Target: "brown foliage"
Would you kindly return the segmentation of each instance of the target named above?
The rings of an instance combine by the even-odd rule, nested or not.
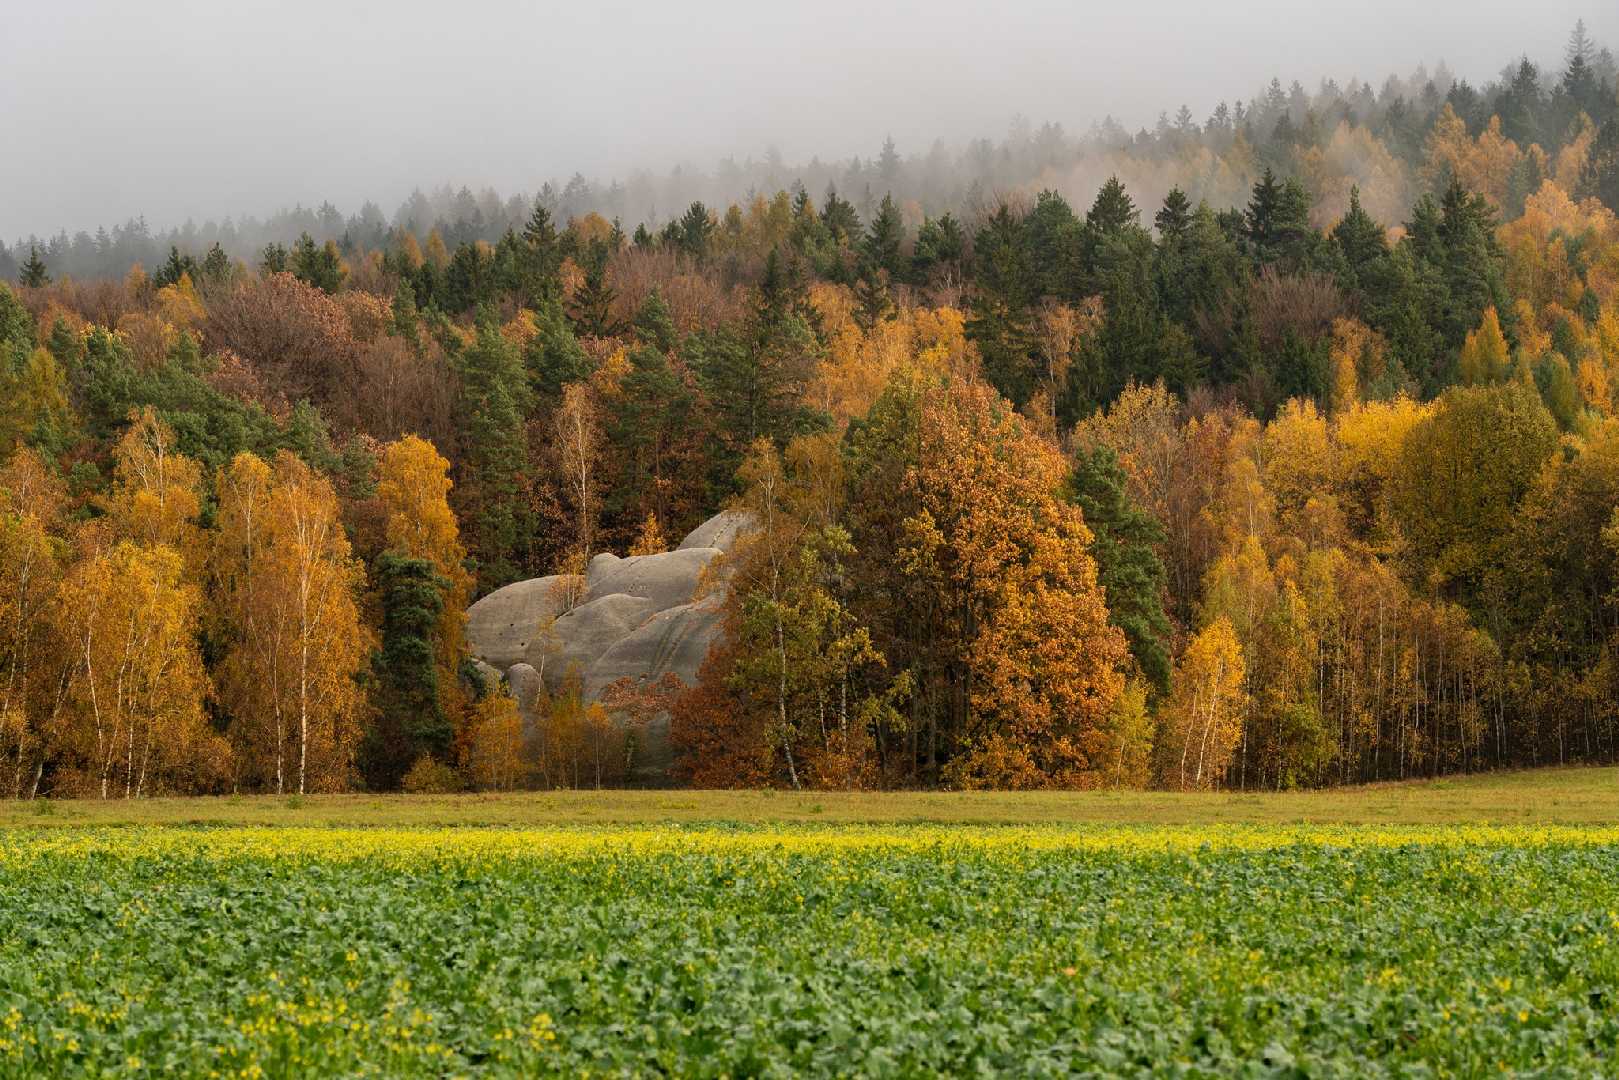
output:
[[[210,350],[230,349],[252,362],[270,391],[291,400],[306,398],[322,405],[354,392],[359,345],[351,331],[349,319],[341,305],[332,297],[284,272],[241,282],[211,302],[202,332]]]

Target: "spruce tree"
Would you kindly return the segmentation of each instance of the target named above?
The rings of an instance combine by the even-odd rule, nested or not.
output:
[[[382,619],[380,647],[372,659],[372,703],[377,713],[361,747],[361,762],[368,786],[375,790],[394,790],[405,773],[423,753],[444,760],[452,744],[453,728],[441,705],[437,666],[437,628],[442,614],[444,589],[449,585],[436,571],[433,562],[387,550],[377,558],[373,572],[380,596]]]
[[[1581,196],[1597,198],[1611,210],[1619,214],[1619,115],[1609,118],[1602,126],[1591,146],[1586,164],[1582,172],[1578,189]]]
[[[1116,176],[1111,176],[1099,191],[1091,209],[1087,214],[1086,223],[1090,229],[1103,234],[1113,234],[1138,223],[1138,211],[1123,185]]]
[[[1185,234],[1191,223],[1192,210],[1188,197],[1177,187],[1171,190],[1165,198],[1162,207],[1155,216],[1154,221],[1160,236],[1165,241],[1178,242]]]
[[[890,195],[885,194],[863,240],[862,249],[865,270],[879,269],[886,272],[890,281],[903,280],[905,263],[901,250],[904,238],[904,230],[901,216]]]
[[[853,205],[838,195],[835,188],[829,187],[821,212],[820,220],[823,227],[833,239],[853,240],[859,236],[861,231],[860,219]]]
[[[679,220],[678,241],[680,249],[697,261],[702,261],[706,256],[714,226],[708,210],[701,201],[694,201]]]
[[[592,370],[589,356],[580,345],[558,302],[552,298],[541,303],[535,313],[536,332],[524,347],[523,359],[530,386],[536,398],[543,402],[554,403],[561,398],[563,388],[568,384],[589,378]]]
[[[29,257],[22,266],[19,276],[19,283],[25,287],[38,288],[50,283],[52,279],[35,245],[30,245]]]
[[[470,543],[480,588],[487,591],[516,579],[524,565],[529,523],[523,493],[528,464],[525,423],[530,397],[527,375],[517,348],[503,336],[490,311],[479,313],[475,341],[463,351],[456,366],[460,377],[459,410],[465,454],[457,489],[464,493]]]
[[[1071,500],[1080,507],[1094,536],[1091,553],[1097,564],[1098,580],[1104,589],[1110,621],[1124,633],[1141,671],[1160,694],[1168,691],[1170,672],[1169,646],[1172,630],[1163,606],[1168,574],[1156,550],[1165,538],[1161,525],[1129,497],[1126,476],[1112,449],[1100,446],[1078,452],[1069,483]]]
[[[523,230],[520,278],[525,297],[535,306],[561,296],[561,285],[559,273],[564,257],[550,211],[537,199],[532,213]]]

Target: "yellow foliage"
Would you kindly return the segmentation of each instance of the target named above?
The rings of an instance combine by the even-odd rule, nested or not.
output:
[[[522,721],[516,700],[506,693],[496,689],[477,704],[468,734],[466,768],[472,783],[484,790],[509,791],[521,786],[528,777],[529,767],[523,755],[523,738]]]
[[[1505,380],[1510,368],[1510,355],[1495,307],[1486,307],[1479,328],[1468,333],[1459,358],[1459,373],[1461,381],[1467,385],[1485,385]]]
[[[1174,683],[1175,689],[1164,718],[1164,743],[1160,752],[1162,779],[1184,790],[1218,787],[1238,741],[1247,700],[1244,682],[1246,673],[1241,647],[1231,622],[1222,615],[1193,637],[1181,657]]]
[[[188,273],[182,273],[178,282],[158,290],[155,300],[159,313],[166,322],[182,330],[190,330],[204,319],[206,312]]]
[[[181,554],[191,568],[199,567],[202,557],[202,534],[197,522],[201,507],[201,471],[197,463],[174,451],[174,432],[148,407],[131,414],[131,425],[115,448],[115,482],[107,502],[107,514],[120,536],[147,546],[164,545]]]

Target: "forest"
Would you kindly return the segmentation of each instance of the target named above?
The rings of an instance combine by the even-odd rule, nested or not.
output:
[[[775,157],[705,177],[544,187],[535,197],[417,196],[390,222],[374,205],[347,219],[334,208],[154,235],[141,223],[1,247],[0,456],[0,797],[512,789],[618,783],[640,717],[667,714],[681,781],[701,787],[1282,789],[1619,758],[1619,71],[1580,26],[1555,71],[1519,59],[1479,88],[1444,72],[1307,91],[1280,83],[1199,123],[1187,108],[1134,135],[1108,124],[1077,140],[1051,125],[965,149],[794,170]],[[653,685],[609,703],[564,688],[523,716],[509,689],[471,663],[464,635],[469,602],[515,580],[582,570],[595,553],[654,554],[722,508],[746,509],[757,526],[726,561],[725,634],[693,685]]]

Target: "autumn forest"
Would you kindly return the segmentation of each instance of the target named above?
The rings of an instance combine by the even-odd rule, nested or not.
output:
[[[1275,80],[1247,102],[1164,115],[1152,131],[1017,126],[1004,141],[795,168],[774,155],[716,173],[548,185],[532,196],[446,190],[346,216],[333,206],[154,233],[142,222],[0,246],[0,798],[543,788],[630,783],[639,724],[666,719],[676,782],[702,787],[1283,789],[1619,758],[1619,66],[1578,27],[1558,67],[1516,60],[1480,86],[1442,71],[1311,89]],[[468,652],[466,608],[495,588],[544,575],[583,574],[593,556],[658,554],[725,508],[753,523],[714,575],[725,629],[691,684],[665,679],[595,699],[574,679],[530,702]]]

